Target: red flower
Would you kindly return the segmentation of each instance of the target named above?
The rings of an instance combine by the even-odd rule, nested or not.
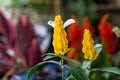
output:
[[[77,53],[77,49],[78,51],[80,47],[80,43],[82,39],[82,37],[81,28],[80,28],[77,20],[75,16],[74,15],[70,16],[75,20],[77,21],[75,23],[70,25],[68,29],[68,37],[69,45],[71,46],[68,46],[75,49],[73,50],[71,50],[67,55],[72,58],[76,58],[74,59],[78,58],[75,56],[77,56],[76,51]]]
[[[68,40],[71,44],[72,43],[76,41],[80,41],[82,37],[81,32],[81,28],[80,28],[77,20],[75,16],[74,15],[70,16],[72,17],[72,19],[76,20],[76,22],[70,25],[68,29]]]
[[[88,29],[94,38],[94,33],[95,31],[91,24],[90,23],[87,16],[85,16],[83,20],[82,29],[83,29],[82,32],[83,34],[84,30],[84,29]]]
[[[111,54],[114,54],[115,48],[114,42],[115,42],[114,34],[112,30],[113,29],[113,25],[110,23],[109,23],[106,21],[109,16],[108,14],[105,14],[102,18],[99,25],[98,29],[100,34],[100,38],[104,43],[105,41],[106,46],[107,47],[105,47],[107,51]]]
[[[69,56],[70,58],[77,59],[78,59],[78,54],[77,56],[76,50],[72,50],[66,55]]]

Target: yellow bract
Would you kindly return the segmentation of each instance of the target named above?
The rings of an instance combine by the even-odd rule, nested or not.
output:
[[[82,52],[84,53],[84,58],[90,60],[95,60],[97,57],[99,53],[95,51],[94,42],[90,33],[89,30],[85,29],[84,32],[82,44],[83,44]]]
[[[63,54],[67,52],[68,48],[68,41],[66,37],[67,35],[63,26],[63,22],[60,15],[58,15],[57,17],[56,15],[54,22],[55,22],[54,31],[53,38],[53,42],[54,50],[55,54]]]

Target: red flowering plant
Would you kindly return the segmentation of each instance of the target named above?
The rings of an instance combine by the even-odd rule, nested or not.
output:
[[[68,34],[69,47],[71,48],[75,48],[74,49],[69,51],[67,54],[68,57],[69,55],[69,57],[74,59],[78,59],[78,55],[77,52],[80,51],[81,44],[80,44],[82,40],[82,34],[83,34],[81,30],[82,30],[81,27],[80,27],[78,22],[75,16],[74,15],[70,16],[72,17],[72,19],[76,20],[76,22],[70,25],[67,30]]]
[[[90,23],[88,17],[86,15],[83,20],[83,22],[82,26],[83,30],[86,29],[88,29],[92,35],[93,38],[94,36],[95,30],[94,29]]]
[[[97,38],[98,38],[99,42],[101,42],[103,46],[101,53],[101,55],[99,55],[99,57],[93,62],[92,66],[93,68],[97,67],[95,68],[102,67],[106,67],[106,65],[109,69],[109,67],[115,65],[113,66],[118,66],[120,61],[118,57],[119,57],[119,54],[117,54],[120,49],[119,47],[120,39],[120,38],[116,37],[113,31],[115,31],[113,24],[107,21],[107,20],[109,16],[108,14],[105,14],[101,19],[99,24],[98,27],[99,34]],[[91,75],[91,79],[97,79],[99,77],[100,80],[102,79],[107,80],[111,79],[115,79],[119,78],[116,76],[116,78],[113,74],[107,73],[108,76],[106,79],[105,75],[106,73],[102,72],[104,73],[95,72]],[[100,78],[99,75],[102,75]]]
[[[27,80],[29,80],[30,76],[40,67],[45,64],[50,63],[56,64],[60,66],[61,68],[61,80],[90,80],[91,72],[100,71],[108,72],[120,75],[120,69],[117,67],[108,66],[100,67],[94,68],[96,67],[92,67],[92,63],[97,59],[100,54],[101,56],[102,45],[100,44],[96,44],[95,45],[94,40],[92,35],[94,34],[94,28],[93,30],[87,18],[85,18],[83,22],[82,27],[79,27],[78,23],[75,21],[77,21],[75,17],[72,18],[74,19],[68,19],[64,24],[60,15],[57,15],[54,21],[49,21],[48,24],[52,26],[54,29],[53,37],[53,41],[54,53],[49,53],[44,55],[44,61],[39,63],[30,69],[27,75]],[[79,48],[80,50],[80,42],[82,46],[82,48],[81,52],[82,52],[84,56],[84,60],[82,61],[79,59],[76,60],[74,56],[75,55],[76,57],[76,53]],[[65,30],[65,27],[71,24],[72,24],[68,29],[68,40],[67,38],[67,34]],[[53,60],[51,59],[56,57],[61,59],[58,61]],[[70,64],[64,63],[64,60],[70,61],[72,63]],[[70,53],[72,51],[71,48],[71,47],[75,48],[74,52]],[[67,74],[63,74],[65,73],[65,69],[67,69],[68,73]],[[68,42],[70,46],[70,48],[69,49]],[[82,40],[81,38],[82,35]],[[76,40],[77,39],[79,40]]]
[[[101,18],[101,20],[99,24],[98,28],[100,35],[100,40],[105,43],[105,48],[107,52],[111,55],[115,54],[117,51],[118,51],[116,46],[119,44],[119,38],[116,36],[115,35],[113,31],[113,28],[115,30],[114,26],[110,23],[108,22],[107,21],[107,20],[109,16],[110,15],[106,14]]]
[[[107,18],[110,16],[107,14],[103,16],[98,27],[99,33],[100,33],[100,37],[101,41],[105,42],[105,48],[110,54],[114,54],[115,52],[115,47],[114,42],[115,44],[115,39],[114,34],[112,30],[113,29],[113,25],[112,24],[107,22]]]
[[[115,53],[119,51],[120,51],[120,44],[119,46],[120,40],[120,28],[118,27],[114,27],[113,29],[113,33],[114,32],[116,36],[115,45]]]
[[[119,38],[115,35],[113,31],[115,30],[115,29],[112,23],[108,22],[107,20],[109,16],[109,14],[105,14],[101,19],[100,23],[99,24],[98,29],[100,37],[101,43],[102,41],[105,46],[105,50],[103,51],[106,51],[108,53],[109,57],[108,57],[110,62],[114,62],[112,60],[113,56],[117,54],[120,49],[119,47],[120,39],[120,38]]]

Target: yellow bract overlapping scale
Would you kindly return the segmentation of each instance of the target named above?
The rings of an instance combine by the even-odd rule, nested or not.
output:
[[[85,29],[84,32],[82,44],[83,44],[82,52],[84,53],[84,58],[90,60],[95,60],[97,58],[98,54],[95,50],[94,43],[94,42],[90,33],[89,30]]]
[[[54,52],[57,54],[63,54],[67,52],[68,48],[68,41],[66,37],[67,35],[63,26],[63,22],[61,18],[62,17],[58,15],[58,16],[55,17],[55,22],[54,20],[55,24],[54,29],[53,40]]]

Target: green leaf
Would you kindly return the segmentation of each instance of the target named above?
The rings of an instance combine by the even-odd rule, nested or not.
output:
[[[66,66],[74,78],[76,80],[89,80],[87,76],[82,68],[80,68],[72,66]]]
[[[43,60],[45,61],[53,58],[57,56],[50,56],[48,55],[44,57]]]
[[[118,38],[119,36],[120,38],[120,28],[116,27],[113,28],[113,33],[114,31]]]
[[[84,68],[82,69],[86,69],[90,68],[90,66],[92,62],[93,61],[85,61],[87,60],[83,61],[82,67]]]
[[[67,77],[66,76],[65,80],[75,80],[73,76],[71,75]]]
[[[54,63],[60,65],[60,63],[55,61],[46,61],[39,63],[31,68],[27,74],[26,80],[30,80],[29,79],[31,75],[32,74],[41,66],[44,64],[49,63]]]
[[[120,67],[120,51],[116,53],[113,57],[113,63],[116,65],[114,66]]]
[[[90,70],[88,70],[92,67],[91,66],[92,61],[85,61],[87,60],[83,61],[82,67],[84,70],[87,76],[89,76]]]
[[[68,51],[72,50],[76,50],[73,48],[68,48]]]
[[[103,71],[112,73],[120,75],[120,68],[116,67],[102,67],[104,68],[99,68],[91,69],[91,71]]]
[[[49,55],[50,56],[52,55],[53,57],[54,55],[51,54],[56,54],[54,53],[45,53],[47,54],[43,54],[42,57],[47,56]]]
[[[69,61],[73,62],[74,64],[81,65],[81,62],[77,60],[75,60],[66,56],[67,55],[60,55],[52,53],[48,53],[44,55],[45,57],[45,55],[48,56],[54,56],[62,58]]]

